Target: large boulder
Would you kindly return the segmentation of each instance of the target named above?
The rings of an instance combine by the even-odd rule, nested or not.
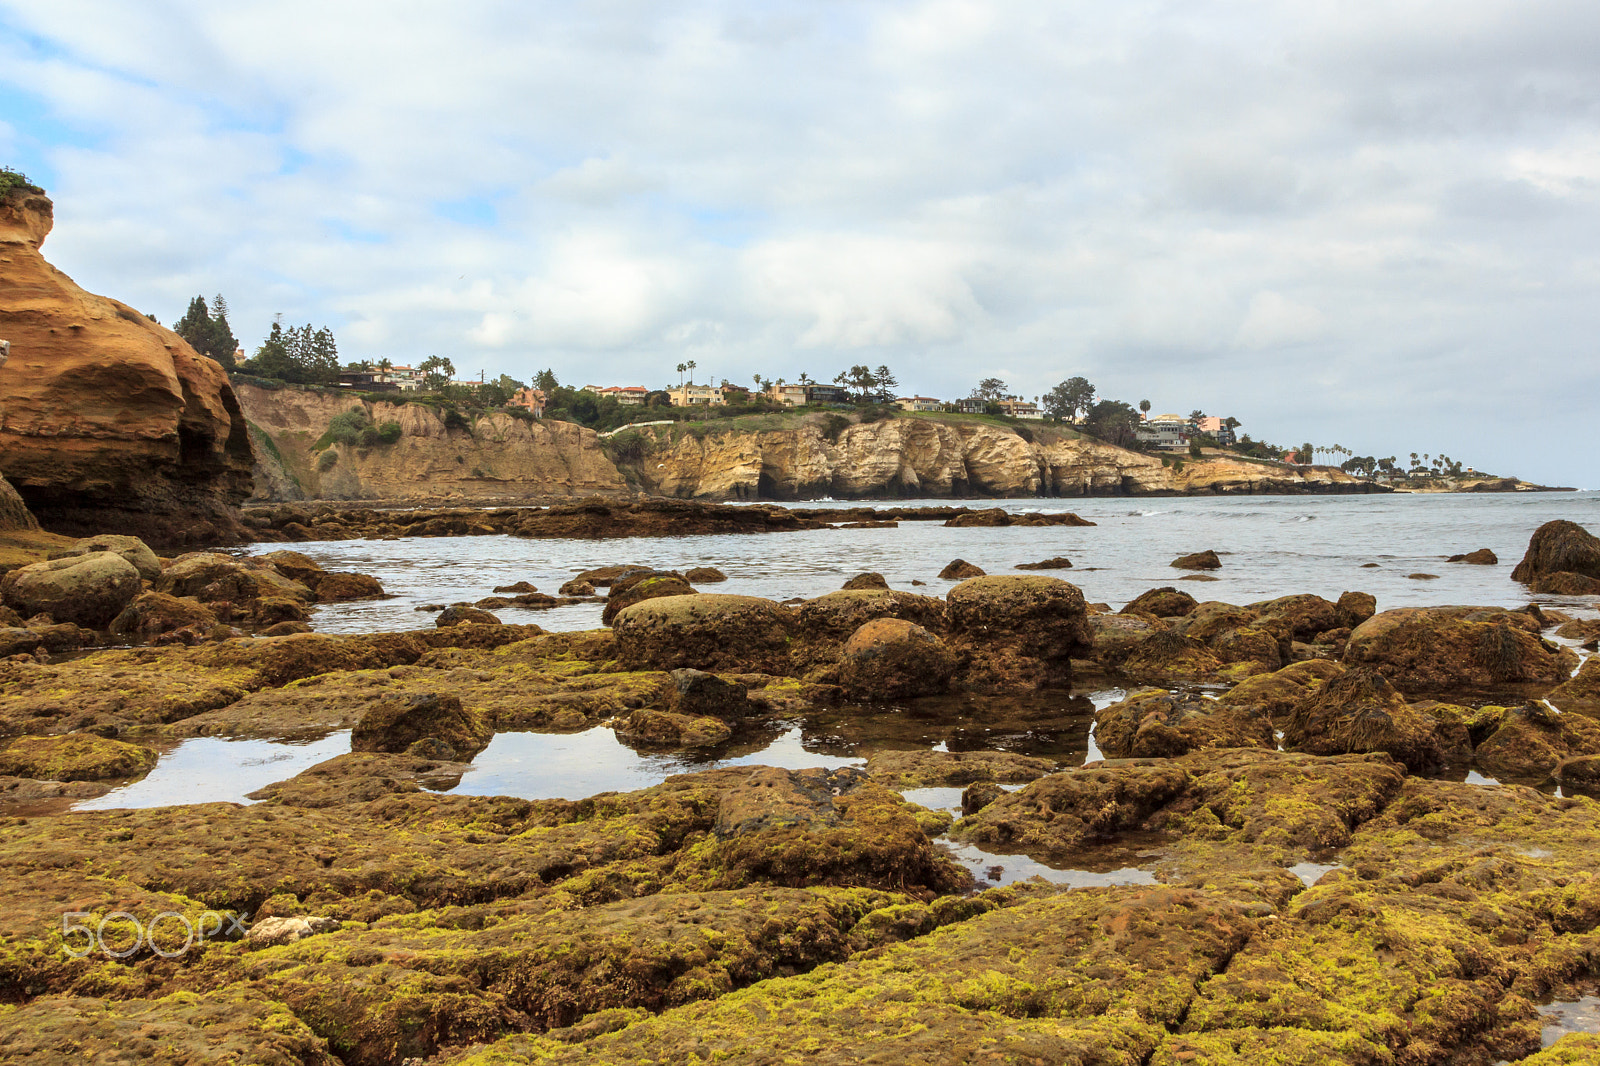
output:
[[[1453,690],[1490,691],[1518,685],[1554,686],[1567,679],[1579,662],[1575,653],[1538,637],[1537,624],[1529,615],[1488,609],[1457,608],[1403,608],[1384,611],[1358,626],[1349,636],[1344,655],[1345,663],[1377,667],[1403,693],[1449,692]]]
[[[1309,694],[1315,691],[1328,681],[1344,674],[1344,667],[1330,660],[1312,659],[1289,665],[1275,672],[1255,675],[1239,683],[1220,697],[1220,702],[1243,707],[1254,707],[1273,719],[1285,717]]]
[[[1543,595],[1572,596],[1585,596],[1600,595],[1600,579],[1569,571],[1558,571],[1553,573],[1539,574],[1530,580],[1529,588],[1532,593]]]
[[[14,739],[0,753],[0,775],[58,781],[94,781],[135,776],[149,771],[158,762],[156,753],[146,748],[86,733],[72,733],[58,736],[25,736]]]
[[[53,205],[45,195],[14,188],[0,199],[0,336],[11,341],[11,359],[0,367],[0,467],[45,527],[61,534],[92,535],[109,530],[139,536],[151,544],[216,543],[244,538],[233,510],[252,490],[253,452],[246,422],[225,371],[178,336],[125,304],[84,291],[42,257],[39,248],[53,226]]]
[[[1186,616],[1193,612],[1198,605],[1196,599],[1187,593],[1170,586],[1148,590],[1127,604],[1120,612],[1125,614],[1142,613],[1162,617],[1177,617]]]
[[[973,578],[954,587],[947,596],[952,646],[967,659],[961,685],[976,692],[1070,686],[1072,658],[1089,654],[1093,641],[1082,592],[1075,586],[1054,577],[1007,575]]]
[[[628,607],[652,598],[692,595],[697,592],[683,576],[674,572],[647,570],[633,573],[618,580],[612,585],[602,614],[602,624],[612,625],[617,615]]]
[[[1436,769],[1444,759],[1434,720],[1409,706],[1401,694],[1377,671],[1361,669],[1349,670],[1306,695],[1295,706],[1284,729],[1283,748],[1320,756],[1384,752],[1414,772]]]
[[[1336,609],[1340,626],[1353,629],[1372,617],[1376,612],[1376,597],[1368,593],[1356,591],[1347,591],[1341,594],[1336,604]]]
[[[612,624],[618,640],[618,663],[626,669],[674,669],[686,666],[701,669],[786,674],[790,666],[790,644],[793,622],[790,612],[781,605],[762,598],[722,594],[701,593],[648,599],[617,613]]]
[[[85,555],[94,552],[108,551],[119,555],[132,564],[139,572],[142,580],[155,581],[162,575],[161,561],[151,549],[138,537],[114,535],[103,535],[94,537],[80,539],[68,548],[52,552],[50,558],[62,558]]]
[[[839,680],[848,698],[866,700],[897,699],[939,694],[947,691],[955,666],[954,656],[934,634],[910,621],[896,618],[880,618],[862,625],[846,643],[839,668]]]
[[[835,648],[866,623],[877,618],[902,618],[936,632],[943,632],[949,623],[946,603],[934,597],[887,589],[851,589],[833,592],[798,604],[795,609],[795,627],[797,634],[810,644],[816,645],[814,658],[832,659]]]
[[[430,740],[441,741],[451,749],[457,758],[467,760],[487,746],[494,734],[494,725],[483,712],[464,708],[456,696],[436,693],[413,693],[385,698],[364,713],[354,726],[351,737],[351,751],[403,753],[420,741]]]
[[[114,552],[95,552],[89,554],[36,563],[8,573],[0,582],[0,600],[27,618],[42,613],[48,614],[57,622],[69,622],[92,629],[104,629],[143,590],[138,568]]]
[[[1310,594],[1296,594],[1250,604],[1245,609],[1250,613],[1252,625],[1279,633],[1293,641],[1308,641],[1317,634],[1345,626],[1338,606],[1322,597]]]
[[[843,584],[842,589],[846,591],[859,590],[888,589],[889,585],[881,573],[873,572],[863,572],[849,579]]]
[[[315,576],[310,584],[318,601],[324,603],[346,602],[384,598],[386,594],[380,582],[370,575],[348,572],[324,572]]]
[[[1600,580],[1600,539],[1572,521],[1553,520],[1539,527],[1532,536],[1524,557],[1511,574],[1513,580],[1531,584],[1540,576],[1566,572]]]

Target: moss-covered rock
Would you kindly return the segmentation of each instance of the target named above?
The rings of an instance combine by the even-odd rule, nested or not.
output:
[[[494,723],[486,714],[465,709],[456,696],[437,693],[417,693],[381,699],[365,712],[352,731],[351,740],[352,752],[402,753],[419,741],[427,739],[442,741],[465,761],[487,746],[494,734]]]
[[[955,657],[937,636],[915,623],[899,618],[880,618],[864,624],[846,641],[838,673],[839,681],[848,698],[860,700],[883,700],[935,695],[947,691],[956,665]]]
[[[874,780],[891,788],[916,788],[946,786],[961,786],[976,782],[1026,783],[1054,771],[1057,763],[1052,759],[1001,751],[933,751],[918,749],[874,752],[867,760],[866,771]]]
[[[1349,670],[1301,698],[1290,713],[1284,729],[1283,746],[1288,750],[1321,755],[1384,752],[1415,772],[1437,769],[1445,760],[1435,721],[1415,710],[1382,675],[1369,669]]]
[[[1007,575],[975,578],[961,583],[947,593],[952,648],[965,657],[956,682],[971,691],[1016,691],[1071,685],[1071,658],[1085,656],[1093,646],[1084,600],[1079,588],[1054,577]]]
[[[141,591],[142,585],[138,569],[119,554],[108,551],[99,551],[36,563],[13,570],[0,578],[0,599],[24,617],[47,613],[56,622],[71,623],[93,629],[105,629]]]
[[[787,674],[790,667],[789,648],[793,622],[789,610],[770,600],[717,593],[660,597],[635,604],[614,617],[613,627],[617,635],[618,661],[624,668],[666,670],[683,667],[702,669]]]
[[[1430,694],[1464,691],[1495,691],[1522,686],[1545,692],[1567,678],[1579,663],[1574,652],[1539,639],[1537,623],[1527,616],[1510,612],[1464,608],[1401,608],[1380,613],[1357,627],[1348,639],[1344,661],[1378,668],[1401,692]]]
[[[1167,586],[1146,591],[1127,604],[1120,612],[1126,614],[1142,613],[1160,617],[1175,617],[1188,616],[1199,604],[1194,597],[1171,586]]]
[[[87,733],[72,733],[58,736],[24,736],[13,739],[0,750],[0,775],[59,781],[92,781],[137,776],[150,770],[156,764],[157,754],[149,749]]]
[[[109,630],[114,635],[129,642],[146,642],[168,633],[187,628],[206,629],[217,624],[218,620],[214,612],[196,599],[175,597],[164,593],[149,591],[140,594],[110,623]]]
[[[1542,704],[1531,703],[1513,709],[1504,714],[1497,729],[1477,747],[1474,757],[1480,768],[1490,775],[1516,781],[1539,782],[1546,780],[1563,760],[1573,757],[1600,754],[1600,722],[1581,714],[1557,712]]]
[[[1253,707],[1226,704],[1201,696],[1183,697],[1157,688],[1132,694],[1124,700],[1100,710],[1095,717],[1095,739],[1102,752],[1109,758],[1175,757],[1204,748],[1259,747],[1273,749],[1276,745],[1270,718]]]
[[[1576,523],[1564,520],[1553,520],[1540,526],[1532,536],[1526,553],[1512,573],[1512,580],[1530,583],[1540,576],[1562,572],[1569,572],[1593,579],[1600,579],[1600,540]]]
[[[620,578],[611,586],[602,615],[603,624],[612,625],[617,615],[628,607],[648,599],[672,596],[692,595],[697,592],[682,575],[671,571],[644,570],[632,573]]]
[[[1067,854],[1093,841],[1143,827],[1149,818],[1183,793],[1189,783],[1189,772],[1173,761],[1158,759],[1117,762],[1051,774],[992,802],[977,814],[959,821],[951,831],[952,838],[980,844],[992,851],[1047,856]]]

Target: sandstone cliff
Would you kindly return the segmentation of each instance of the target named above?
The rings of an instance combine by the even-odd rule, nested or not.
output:
[[[258,446],[257,499],[428,500],[455,498],[487,502],[532,497],[627,493],[628,486],[592,430],[560,421],[525,422],[501,412],[465,424],[450,424],[433,408],[415,404],[372,403],[328,390],[287,387],[272,389],[240,381],[236,391]],[[325,437],[335,417],[357,409],[373,424],[398,423],[402,433],[394,443],[365,446],[328,442]]]
[[[814,425],[773,432],[683,434],[670,441],[658,430],[658,446],[626,471],[651,493],[683,498],[790,499],[830,496],[837,498],[892,496],[1039,496],[1338,493],[1375,491],[1370,485],[1331,468],[1298,469],[1240,459],[1214,458],[1165,466],[1159,458],[1044,429],[1030,430],[1031,440],[1006,427],[982,423],[900,418],[851,426],[831,441]]]
[[[44,259],[39,250],[53,223],[53,206],[46,196],[15,188],[0,203],[0,337],[11,341],[10,358],[0,366],[0,466],[44,527],[67,534],[126,533],[163,545],[224,541],[241,535],[232,508],[251,491],[251,449],[243,419],[223,369],[175,335],[118,301],[86,292]]]

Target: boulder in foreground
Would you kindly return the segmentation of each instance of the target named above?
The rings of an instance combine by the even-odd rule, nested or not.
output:
[[[0,582],[0,600],[26,618],[40,613],[49,614],[56,622],[69,622],[92,629],[105,629],[141,591],[142,583],[138,569],[116,552],[102,551],[33,564],[8,573]]]
[[[418,742],[431,739],[442,741],[450,747],[458,758],[468,759],[488,745],[494,734],[494,726],[482,712],[464,709],[459,699],[452,695],[423,693],[393,696],[380,701],[364,714],[354,727],[351,738],[352,751],[402,753]]]

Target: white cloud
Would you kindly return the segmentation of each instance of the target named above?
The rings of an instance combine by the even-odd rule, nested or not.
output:
[[[1552,411],[1591,420],[1600,370],[1594,351],[1600,167],[1600,9],[1571,0],[1434,0],[1084,5],[970,0],[654,5],[637,0],[537,8],[493,0],[449,9],[415,0],[134,5],[102,0],[0,1],[0,83],[14,91],[0,150],[42,149],[56,175],[57,227],[46,252],[81,284],[174,319],[195,292],[228,294],[239,336],[252,347],[274,314],[335,325],[347,358],[450,356],[458,363],[523,377],[546,364],[568,377],[660,384],[689,357],[727,377],[831,375],[854,361],[889,362],[908,390],[957,396],[991,366],[1027,396],[1084,372],[1107,394],[1177,409],[1233,410],[1258,437],[1332,439],[1373,452],[1443,450],[1478,465],[1575,482],[1581,448],[1540,448]],[[1290,349],[1318,387],[1260,367]],[[1349,440],[1357,407],[1368,442]]]

